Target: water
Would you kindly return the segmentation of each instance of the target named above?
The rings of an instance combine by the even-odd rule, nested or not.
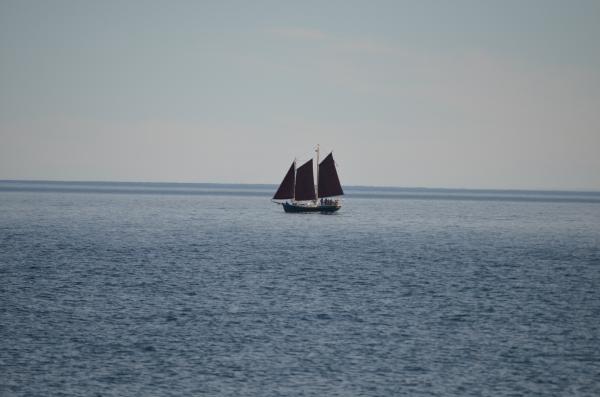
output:
[[[195,395],[252,396],[510,395],[600,395],[600,195],[593,193],[395,190],[350,189],[343,209],[335,215],[287,214],[267,199],[273,187],[151,184],[47,184],[0,182],[0,395],[181,396]]]

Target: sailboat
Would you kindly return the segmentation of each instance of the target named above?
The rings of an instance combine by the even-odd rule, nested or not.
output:
[[[318,144],[315,150],[317,154],[317,181],[316,190],[313,175],[313,159],[311,159],[296,169],[296,161],[293,162],[272,199],[275,202],[282,205],[285,212],[292,213],[316,212],[327,213],[332,213],[341,209],[341,200],[336,197],[343,195],[344,193],[340,183],[332,153],[329,153],[320,164],[319,159],[320,149]],[[280,203],[274,200],[285,200]]]

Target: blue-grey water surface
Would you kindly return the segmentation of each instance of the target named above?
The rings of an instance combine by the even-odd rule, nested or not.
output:
[[[600,396],[600,195],[591,193],[430,191],[349,189],[342,211],[334,215],[286,214],[268,199],[273,187],[195,186],[106,184],[76,185],[2,182],[0,186],[0,396],[181,396],[204,395],[243,396],[392,396],[482,396]]]

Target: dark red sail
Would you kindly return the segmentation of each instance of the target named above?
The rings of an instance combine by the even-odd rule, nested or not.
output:
[[[327,197],[343,195],[344,193],[341,186],[333,158],[332,153],[330,153],[319,165],[318,193],[319,197]]]
[[[296,177],[295,192],[295,200],[314,200],[316,199],[314,183],[313,170],[313,160],[311,159],[306,163],[301,166],[297,169]]]
[[[295,172],[295,163],[294,161],[285,176],[273,198],[278,200],[293,199],[294,197]]]

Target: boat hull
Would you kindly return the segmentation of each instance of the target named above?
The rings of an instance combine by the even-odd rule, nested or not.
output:
[[[338,211],[341,207],[341,205],[317,205],[313,206],[303,205],[298,205],[291,203],[282,203],[285,212],[290,213],[306,213],[313,212],[328,213],[332,213]]]

